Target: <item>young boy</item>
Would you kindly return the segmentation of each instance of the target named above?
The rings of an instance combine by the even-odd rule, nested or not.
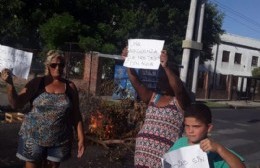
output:
[[[174,145],[170,149],[170,151],[178,149],[187,146],[195,144],[200,144],[201,149],[205,152],[207,152],[209,164],[211,168],[245,168],[244,161],[242,157],[238,156],[235,152],[230,150],[226,148],[222,145],[214,141],[208,137],[208,133],[212,130],[213,125],[212,124],[212,117],[210,109],[206,105],[202,104],[191,104],[186,110],[184,116],[184,122],[186,137],[183,137],[176,141]]]

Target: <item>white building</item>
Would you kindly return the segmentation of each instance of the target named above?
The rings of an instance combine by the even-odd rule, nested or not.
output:
[[[212,49],[213,59],[209,61],[205,62],[205,67],[208,71],[212,72],[213,76],[214,86],[219,87],[224,80],[226,76],[229,75],[239,76],[237,82],[238,88],[241,84],[243,77],[251,77],[253,73],[251,73],[253,69],[260,66],[260,40],[253,39],[230,34],[224,34],[221,36],[221,40],[220,44],[215,45]],[[246,80],[243,80],[244,84],[242,85],[244,91],[246,86]]]

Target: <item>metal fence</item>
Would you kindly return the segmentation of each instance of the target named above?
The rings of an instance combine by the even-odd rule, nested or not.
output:
[[[260,101],[260,78],[249,77],[241,76],[227,75],[223,75],[219,74],[218,80],[214,80],[212,77],[211,73],[207,72],[200,72],[199,76],[198,77],[198,86],[196,94],[196,98],[201,99],[213,99],[220,100],[218,99],[229,100],[245,100]]]
[[[198,82],[196,94],[196,99],[214,99],[237,100],[247,100],[260,101],[260,78],[255,78],[242,76],[224,75],[219,74],[218,79],[209,72],[199,72],[198,78]],[[71,80],[75,81],[79,88],[80,89],[88,88],[89,83],[83,80],[84,76],[84,70],[86,54],[81,52],[65,52],[66,63],[65,70],[65,77]],[[100,62],[98,70],[102,72],[97,73],[99,74],[100,81],[97,85],[97,95],[106,96],[112,96],[117,87],[114,81],[114,76],[116,61],[113,62],[108,65],[107,62],[115,59],[108,57],[103,57],[101,53]],[[34,54],[31,71],[30,75],[35,76],[43,73],[44,71],[43,58],[35,51]],[[107,74],[109,70],[109,75]],[[90,80],[92,80],[92,76]]]

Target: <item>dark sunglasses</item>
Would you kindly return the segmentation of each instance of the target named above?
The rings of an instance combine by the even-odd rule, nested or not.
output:
[[[62,63],[52,63],[48,65],[52,68],[57,68],[55,67],[59,66],[59,68],[64,68],[66,66]]]

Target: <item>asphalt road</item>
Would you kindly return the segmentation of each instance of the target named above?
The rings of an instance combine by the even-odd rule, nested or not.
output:
[[[252,108],[250,109],[212,109],[213,115],[213,124],[215,125],[213,130],[212,137],[214,139],[228,147],[234,150],[245,158],[246,162],[247,168],[259,168],[260,166],[260,119],[260,108]],[[133,155],[131,152],[121,148],[114,147],[112,152],[106,150],[102,147],[94,144],[88,144],[86,153],[83,158],[79,160],[75,157],[76,155],[76,148],[73,149],[74,156],[69,160],[65,162],[61,165],[61,168],[123,168],[129,168],[133,167]],[[21,124],[5,124],[1,123],[0,126],[0,168],[23,168],[23,162],[19,161],[15,156],[17,143],[17,133]],[[115,152],[121,152],[120,158],[115,158]]]
[[[243,156],[246,162],[247,168],[259,168],[260,166],[260,133],[259,135],[260,129],[260,108],[252,108],[250,109],[216,109],[212,110],[213,112],[213,119],[214,117],[213,123],[215,126],[212,135],[213,138]]]

